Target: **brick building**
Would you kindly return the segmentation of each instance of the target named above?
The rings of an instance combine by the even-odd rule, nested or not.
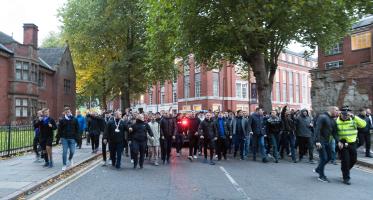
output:
[[[38,27],[33,24],[24,24],[24,38],[23,43],[19,43],[10,36],[0,31],[0,109],[0,124],[20,122],[28,122],[35,115],[37,110],[45,107],[50,108],[50,115],[55,118],[59,117],[63,110],[64,106],[71,106],[75,111],[75,72],[69,48],[68,47],[58,48],[38,48]]]
[[[319,67],[312,71],[312,78],[313,82],[312,87],[312,102],[314,106],[313,109],[320,112],[326,110],[328,106],[335,105],[340,107],[343,105],[348,105],[355,111],[363,107],[372,107],[373,93],[373,51],[372,46],[373,16],[370,16],[363,19],[353,25],[350,35],[346,36],[341,42],[337,44],[329,50],[319,50],[318,63],[319,61]]]
[[[175,112],[185,110],[237,110],[239,109],[251,112],[258,106],[257,101],[257,89],[254,76],[250,73],[250,82],[247,77],[243,79],[240,72],[240,67],[229,63],[225,63],[221,70],[207,70],[196,63],[192,54],[180,67],[180,73],[176,80],[166,82],[162,84],[153,85],[138,101],[134,102],[134,109],[142,108],[145,111],[150,111],[154,112],[171,109]],[[288,103],[291,108],[299,109],[311,107],[311,100],[310,96],[311,82],[309,70],[316,67],[316,59],[304,59],[302,54],[299,54],[286,50],[281,53],[278,62],[278,67],[273,86],[272,99],[274,108],[281,107]]]

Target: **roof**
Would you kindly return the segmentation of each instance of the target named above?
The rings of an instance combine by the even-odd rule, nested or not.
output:
[[[66,47],[61,47],[63,48],[40,48],[38,52],[39,57],[47,64],[50,66],[54,67],[55,65],[59,65],[66,49]]]
[[[13,54],[14,52],[10,50],[6,47],[0,43],[0,51],[3,51],[9,54]]]
[[[41,58],[39,57],[38,59],[40,63],[41,66],[49,70],[56,71],[55,67],[53,66],[51,66],[47,63]]]
[[[18,43],[17,41],[13,39],[14,38],[0,31],[0,43],[3,44],[7,44],[15,42]]]
[[[369,16],[368,16],[361,19],[359,21],[352,25],[352,28],[355,29],[361,28],[369,25],[373,24],[373,15]]]
[[[284,49],[283,52],[286,53],[300,57],[304,58],[305,56],[303,51],[303,53],[299,53],[286,49]],[[309,58],[306,58],[306,60],[311,61],[317,62],[317,59],[311,57],[307,57]]]

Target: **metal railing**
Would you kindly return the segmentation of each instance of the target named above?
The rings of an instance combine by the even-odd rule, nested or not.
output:
[[[30,150],[32,150],[33,146],[34,134],[34,129],[32,125],[8,125],[4,126],[0,126],[0,157],[13,155],[18,153],[23,152]]]

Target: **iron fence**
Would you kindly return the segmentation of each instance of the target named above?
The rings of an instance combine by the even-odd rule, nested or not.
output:
[[[24,152],[32,149],[33,147],[34,134],[34,130],[32,125],[7,125],[5,126],[0,126],[0,156],[8,156],[22,152]]]

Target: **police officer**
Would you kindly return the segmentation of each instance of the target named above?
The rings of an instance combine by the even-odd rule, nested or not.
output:
[[[366,121],[352,114],[347,106],[342,108],[342,111],[336,122],[337,126],[337,134],[339,139],[338,146],[340,150],[341,164],[341,168],[343,176],[343,183],[350,186],[350,171],[352,167],[353,167],[357,160],[356,142],[358,133],[358,128],[364,128],[366,125]]]

